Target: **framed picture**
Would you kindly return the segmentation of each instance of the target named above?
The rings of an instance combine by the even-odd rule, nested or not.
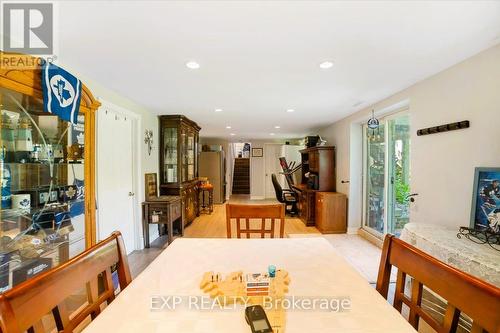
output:
[[[150,201],[150,200],[158,197],[157,186],[157,174],[155,173],[146,173],[145,176],[145,201]]]
[[[471,213],[471,220],[470,227],[484,230],[488,230],[494,233],[500,233],[500,168],[475,168],[475,174],[473,191],[473,197]]]
[[[252,157],[263,157],[263,148],[252,148]]]

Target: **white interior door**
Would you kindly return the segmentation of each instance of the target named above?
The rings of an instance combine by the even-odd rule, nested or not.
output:
[[[104,239],[114,231],[118,230],[122,233],[127,252],[129,253],[135,250],[134,205],[134,181],[133,172],[134,168],[133,139],[134,120],[108,108],[98,111],[97,134],[97,186],[98,208],[98,239]]]
[[[266,144],[264,148],[265,168],[265,198],[274,198],[276,197],[274,188],[272,182],[271,176],[273,173],[277,175],[279,180],[279,174],[282,170],[279,162],[279,158],[281,154],[281,149],[282,145],[276,144]]]

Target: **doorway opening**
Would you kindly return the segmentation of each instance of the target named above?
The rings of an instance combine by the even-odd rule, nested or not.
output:
[[[251,147],[250,143],[233,143],[234,153],[233,173],[232,186],[232,194],[243,194],[250,195],[250,147]]]
[[[410,123],[409,114],[405,111],[380,119],[380,125],[378,129],[373,131],[363,125],[363,141],[364,145],[363,154],[364,179],[363,190],[364,195],[363,214],[363,228],[380,238],[387,233],[392,233],[399,236],[405,224],[409,222],[410,209],[409,205],[410,185]]]

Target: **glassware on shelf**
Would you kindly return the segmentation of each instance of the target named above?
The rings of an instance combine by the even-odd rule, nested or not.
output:
[[[79,124],[73,125],[52,114],[43,112],[42,100],[0,87],[1,124],[0,181],[2,192],[2,201],[0,215],[0,292],[7,290],[36,274],[56,266],[65,261],[85,248],[84,187],[85,174],[83,160],[84,116],[79,117]],[[78,147],[78,158],[67,154],[75,143]]]
[[[164,165],[164,177],[165,181],[169,183],[173,183],[177,182],[177,128],[174,127],[170,128],[164,128]]]

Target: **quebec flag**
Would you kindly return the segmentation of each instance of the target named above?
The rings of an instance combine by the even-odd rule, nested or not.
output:
[[[81,81],[74,76],[58,66],[44,60],[42,67],[42,86],[44,111],[57,115],[64,120],[77,124],[77,119],[80,105],[81,95]]]

